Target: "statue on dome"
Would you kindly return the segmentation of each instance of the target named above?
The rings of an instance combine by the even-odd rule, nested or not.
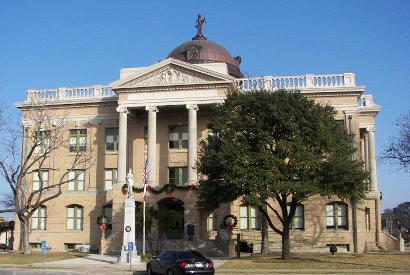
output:
[[[193,39],[195,40],[202,39],[206,39],[206,38],[203,34],[202,29],[203,31],[203,24],[206,23],[206,18],[202,18],[201,14],[198,14],[197,21],[196,19],[196,24],[195,26],[197,30],[197,34],[196,35]]]

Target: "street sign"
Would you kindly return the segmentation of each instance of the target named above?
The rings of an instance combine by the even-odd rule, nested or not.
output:
[[[128,251],[133,251],[133,242],[128,242]]]
[[[47,242],[45,241],[41,241],[41,251],[43,255],[46,253],[47,249]]]
[[[130,226],[126,226],[125,229],[126,232],[130,232],[131,231],[131,227]]]

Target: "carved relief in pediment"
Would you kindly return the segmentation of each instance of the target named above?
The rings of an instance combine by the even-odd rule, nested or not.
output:
[[[168,65],[158,70],[154,71],[142,76],[135,79],[129,81],[121,85],[121,87],[149,86],[172,85],[207,83],[208,82],[222,80],[202,73],[200,73],[180,67]]]

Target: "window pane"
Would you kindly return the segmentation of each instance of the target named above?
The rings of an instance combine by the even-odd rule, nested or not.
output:
[[[187,132],[183,132],[182,135],[182,140],[188,140],[188,133]]]
[[[70,146],[76,146],[77,141],[76,137],[70,137],[69,142]]]
[[[334,217],[327,217],[326,222],[327,220],[327,226],[335,226],[334,221]]]
[[[295,217],[294,220],[294,228],[297,229],[303,229],[303,218],[301,217]]]
[[[334,206],[332,205],[326,205],[326,210],[327,216],[334,216]]]
[[[78,180],[77,183],[77,190],[84,190],[84,181],[82,180]]]
[[[75,182],[73,181],[69,181],[68,184],[68,190],[71,191],[75,190]]]
[[[45,229],[45,218],[41,218],[40,221],[40,227],[41,229]]]
[[[186,184],[188,180],[188,171],[187,167],[183,167],[182,170],[182,184]]]
[[[31,228],[34,229],[38,229],[38,225],[39,221],[38,223],[38,218],[34,216],[32,218],[32,224]]]
[[[240,217],[247,217],[248,215],[247,211],[247,207],[245,206],[241,206],[240,209]]]
[[[299,216],[303,216],[303,206],[298,205],[296,208],[295,215],[296,216],[301,217]]]
[[[172,141],[178,141],[179,139],[179,133],[169,133],[169,140]]]
[[[247,218],[242,218],[241,216],[240,221],[240,229],[248,229]]]
[[[114,136],[110,135],[108,136],[106,136],[106,142],[109,143],[114,143]]]
[[[42,174],[42,180],[44,181],[48,181],[48,171],[43,171]]]
[[[39,181],[34,181],[33,184],[33,191],[39,190],[40,189],[40,185]]]
[[[67,218],[67,229],[71,230],[74,229],[74,219],[72,218]]]
[[[250,209],[250,216],[253,218],[257,217],[257,213],[256,208],[252,207]]]
[[[84,146],[86,143],[86,137],[81,137],[80,136],[79,141],[80,146]]]
[[[84,171],[82,170],[78,170],[78,178],[76,179],[83,181],[84,181],[85,175],[84,176]]]
[[[74,209],[75,208],[71,207],[67,209],[67,217],[73,218],[74,216]]]
[[[77,218],[76,225],[76,229],[78,230],[82,230],[82,218]]]

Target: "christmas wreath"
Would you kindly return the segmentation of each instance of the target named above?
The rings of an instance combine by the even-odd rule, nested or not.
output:
[[[101,215],[97,217],[97,224],[98,224],[101,231],[103,234],[107,229],[111,229],[112,225],[111,219],[103,214],[101,214]]]
[[[227,232],[232,234],[233,228],[235,228],[238,222],[238,220],[236,216],[232,215],[228,215],[224,217],[223,221],[223,225],[227,228]]]

